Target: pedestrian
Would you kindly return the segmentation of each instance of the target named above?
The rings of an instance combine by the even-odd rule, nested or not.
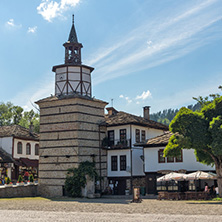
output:
[[[28,171],[25,171],[24,178],[26,183],[29,179],[29,175]]]
[[[207,183],[205,181],[205,185],[204,192],[209,192],[209,188]]]

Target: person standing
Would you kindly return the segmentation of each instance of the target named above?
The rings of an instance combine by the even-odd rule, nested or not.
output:
[[[29,180],[29,175],[28,171],[25,171],[24,178],[26,182]]]

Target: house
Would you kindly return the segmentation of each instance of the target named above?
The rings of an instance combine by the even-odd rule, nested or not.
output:
[[[181,150],[181,155],[177,157],[164,157],[163,152],[172,134],[172,133],[168,131],[163,134],[150,139],[144,144],[140,144],[144,149],[144,171],[146,179],[146,190],[147,194],[156,194],[158,190],[166,190],[162,185],[157,183],[157,178],[166,174],[170,172],[174,172],[189,173],[199,170],[204,171],[215,171],[215,168],[210,166],[205,165],[197,161],[193,149],[185,149]]]
[[[131,190],[132,186],[145,186],[145,176],[143,168],[143,147],[135,147],[134,144],[144,142],[148,139],[153,137],[158,136],[164,133],[164,131],[168,130],[168,126],[162,124],[149,119],[149,112],[150,106],[145,106],[143,112],[144,110],[144,116],[142,117],[130,114],[125,112],[119,111],[112,107],[106,108],[109,113],[105,116],[105,120],[107,131],[107,137],[102,141],[103,148],[107,150],[107,176],[109,185],[113,191],[112,193],[121,195],[125,194],[125,190]]]
[[[8,156],[8,161],[2,161],[0,171],[1,177],[6,176],[10,177],[12,180],[16,180],[18,178],[19,174],[23,175],[23,170],[30,170],[37,178],[38,172],[39,146],[39,138],[37,134],[32,131],[32,124],[29,130],[21,126],[17,125],[11,125],[9,126],[0,126],[0,148],[4,151],[0,153],[2,160],[6,156]]]

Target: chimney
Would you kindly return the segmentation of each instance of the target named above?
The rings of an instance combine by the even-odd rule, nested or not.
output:
[[[143,107],[143,116],[146,120],[150,120],[150,106],[147,106]]]
[[[106,110],[108,111],[108,115],[111,116],[112,115],[116,115],[118,112],[115,108],[111,107],[107,107]]]
[[[34,126],[32,122],[31,122],[29,126],[29,133],[32,134],[33,134],[34,130]]]

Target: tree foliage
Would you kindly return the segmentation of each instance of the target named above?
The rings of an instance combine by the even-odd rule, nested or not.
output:
[[[93,162],[86,161],[80,163],[78,168],[72,168],[68,169],[68,172],[66,178],[65,185],[65,189],[67,192],[69,196],[76,197],[81,197],[81,189],[85,187],[86,183],[86,175],[87,175],[92,179],[98,180],[98,175],[95,168],[95,163]]]
[[[188,108],[182,107],[171,122],[169,127],[170,131],[174,133],[164,151],[165,156],[173,156],[178,153],[180,149],[194,149],[198,161],[208,165],[215,165],[216,171],[218,176],[218,180],[220,195],[222,195],[222,97],[218,94],[214,94],[204,98],[203,97],[195,98],[201,105],[201,111],[193,111]]]
[[[34,112],[33,110],[29,111],[24,111],[22,107],[18,106],[14,106],[11,102],[6,102],[8,103],[0,103],[0,126],[9,125],[15,125],[13,124],[24,126],[22,127],[28,128],[31,123],[34,125],[34,130],[35,132],[39,132],[39,114]]]

